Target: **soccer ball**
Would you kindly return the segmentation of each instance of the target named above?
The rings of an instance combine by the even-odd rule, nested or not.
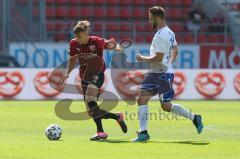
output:
[[[50,140],[59,140],[61,138],[62,132],[62,128],[58,125],[56,124],[52,124],[48,126],[45,131],[46,137]]]

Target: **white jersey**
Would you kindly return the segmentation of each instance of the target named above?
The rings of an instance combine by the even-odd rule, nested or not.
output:
[[[158,73],[159,72],[163,72],[174,73],[173,69],[172,64],[169,63],[172,52],[172,47],[176,45],[177,45],[176,38],[175,40],[175,35],[171,29],[167,26],[165,26],[157,31],[157,33],[155,34],[151,44],[150,51],[150,55],[155,55],[156,53],[157,52],[164,53],[164,55],[162,63],[151,63],[150,66],[150,72],[154,72]]]

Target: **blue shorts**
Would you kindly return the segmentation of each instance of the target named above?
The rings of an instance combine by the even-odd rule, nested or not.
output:
[[[166,77],[170,84],[170,90],[160,95],[159,94],[160,101],[164,103],[165,102],[170,102],[173,98],[175,93],[173,87],[174,73],[165,73],[166,75]]]
[[[164,73],[146,73],[143,80],[141,86],[140,84],[140,89],[142,90],[146,90],[150,92],[151,92],[152,95],[156,95],[158,93],[160,95],[162,94],[170,91],[170,88],[171,84],[167,78],[166,74]]]

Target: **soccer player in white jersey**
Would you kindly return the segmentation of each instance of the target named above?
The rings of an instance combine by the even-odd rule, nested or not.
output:
[[[149,21],[154,29],[157,29],[157,32],[154,37],[150,49],[150,56],[136,55],[137,61],[144,62],[150,62],[150,67],[149,72],[145,74],[145,77],[140,87],[139,96],[137,100],[139,111],[139,116],[140,132],[137,133],[137,137],[133,141],[139,142],[146,141],[150,139],[147,129],[148,115],[148,102],[154,95],[159,94],[162,109],[167,112],[171,112],[189,119],[192,120],[199,134],[201,133],[203,128],[202,119],[200,115],[196,115],[179,104],[170,103],[174,96],[174,92],[172,84],[174,77],[174,72],[172,66],[172,64],[176,57],[178,53],[177,43],[173,31],[166,25],[165,18],[165,12],[163,8],[159,6],[154,6],[148,10],[149,12]]]

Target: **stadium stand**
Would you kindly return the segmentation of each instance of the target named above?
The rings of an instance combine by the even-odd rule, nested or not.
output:
[[[135,42],[139,43],[150,42],[155,31],[148,24],[148,14],[147,9],[152,6],[157,4],[162,6],[165,8],[167,16],[167,23],[176,33],[178,41],[185,43],[207,43],[232,42],[230,34],[226,38],[224,35],[224,31],[221,32],[211,31],[207,25],[204,32],[195,33],[186,29],[186,18],[193,5],[193,0],[117,0],[96,0],[98,1],[91,0],[85,1],[87,0],[46,0],[46,8],[45,12],[46,16],[46,23],[47,39],[54,41],[68,41],[72,36],[72,28],[77,21],[87,19],[91,22],[91,29],[92,34],[100,35],[108,38],[114,36],[118,39],[125,38],[131,38]],[[18,5],[23,5],[27,3],[27,0],[17,0]],[[33,15],[38,17],[38,8],[34,7],[33,10]]]

